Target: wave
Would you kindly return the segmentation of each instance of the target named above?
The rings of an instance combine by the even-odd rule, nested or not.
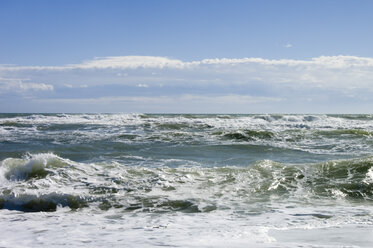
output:
[[[1,126],[4,127],[32,127],[32,125],[30,124],[23,123],[15,121],[5,121],[0,123],[0,128]]]
[[[57,156],[51,153],[46,154],[26,155],[24,159],[16,159],[8,158],[10,159],[5,159],[2,163],[1,171],[6,172],[1,175],[10,181],[21,180],[29,180],[33,178],[45,178],[49,174],[54,172],[50,168],[64,167],[68,165],[64,160]]]
[[[361,129],[338,129],[334,130],[320,130],[316,131],[317,134],[325,136],[335,136],[339,137],[342,135],[346,135],[358,137],[372,137],[373,133],[373,132]]]
[[[338,200],[353,201],[366,201],[371,202],[373,198],[373,157],[360,158],[347,160],[334,160],[321,163],[305,164],[284,164],[269,160],[258,161],[246,167],[238,167],[230,166],[210,168],[196,167],[182,167],[172,168],[166,167],[152,168],[129,166],[117,163],[78,163],[50,153],[29,155],[23,158],[8,158],[1,161],[0,172],[0,208],[24,211],[54,211],[59,207],[69,207],[75,209],[86,207],[103,210],[114,209],[121,209],[125,211],[138,211],[161,212],[177,211],[190,212],[207,212],[222,209],[240,210],[253,207],[258,208],[258,204],[274,204],[284,201],[300,202],[305,204],[318,200],[324,200],[331,203]]]
[[[269,131],[259,130],[239,130],[241,131],[227,132],[214,132],[213,134],[219,135],[226,139],[237,140],[251,141],[256,140],[265,140],[270,139],[274,137],[274,133]]]
[[[156,123],[156,127],[161,130],[180,130],[189,128],[202,129],[208,129],[213,127],[212,125],[200,123],[186,123],[180,122],[182,123],[177,123],[173,122],[175,123]]]
[[[373,115],[281,115],[277,114],[257,115],[216,115],[212,114],[208,115],[198,114],[193,115],[187,114],[111,114],[0,114],[0,126],[8,126],[48,124],[67,124],[102,125],[106,126],[111,125],[135,125],[147,123],[153,123],[162,127],[163,123],[167,129],[169,124],[172,129],[174,123],[176,128],[180,128],[192,126],[199,124],[208,126],[220,127],[223,125],[232,124],[239,125],[253,123],[261,124],[266,123],[278,124],[289,123],[306,123],[314,125],[322,125],[327,123],[333,126],[341,124],[360,124],[373,119]]]
[[[14,195],[16,194],[2,195],[0,198],[0,209],[16,210],[26,212],[49,212],[56,211],[58,207],[68,207],[73,210],[89,206],[88,205],[86,199],[77,196],[66,194],[51,193],[49,194],[34,195],[32,194],[24,194]]]

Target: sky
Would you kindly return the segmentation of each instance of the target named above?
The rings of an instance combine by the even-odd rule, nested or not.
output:
[[[105,0],[42,1],[0,0],[0,112],[55,112],[72,113],[77,112],[172,113],[373,113],[373,14],[373,1],[364,0],[224,0],[149,0],[123,1]]]

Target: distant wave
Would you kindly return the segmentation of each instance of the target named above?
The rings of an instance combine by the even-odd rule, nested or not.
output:
[[[373,133],[372,115],[229,115],[199,115],[183,114],[165,115],[143,114],[0,114],[0,144],[11,144],[19,148],[18,152],[54,151],[55,148],[72,150],[66,144],[75,145],[75,151],[91,150],[99,155],[104,148],[103,144],[119,153],[125,144],[139,146],[153,145],[159,143],[167,145],[202,145],[226,145],[245,144],[285,149],[295,151],[301,151],[312,154],[331,155],[335,156],[340,155],[354,157],[372,155],[373,144],[370,140]],[[0,154],[0,159],[6,158],[9,154]],[[22,147],[16,144],[25,144]],[[35,150],[29,148],[34,146]]]

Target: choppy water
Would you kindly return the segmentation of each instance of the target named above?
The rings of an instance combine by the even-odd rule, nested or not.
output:
[[[0,247],[79,246],[155,247],[159,246],[188,247],[372,247],[373,240],[373,115],[156,115],[134,114],[0,114],[0,220],[2,224],[0,235]]]

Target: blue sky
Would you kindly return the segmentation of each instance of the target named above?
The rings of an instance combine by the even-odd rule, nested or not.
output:
[[[212,1],[164,1],[87,1],[37,1],[0,0],[0,112],[147,112],[242,113],[372,113],[373,101],[370,96],[373,91],[373,15],[373,1],[316,0],[312,1],[300,0]]]

